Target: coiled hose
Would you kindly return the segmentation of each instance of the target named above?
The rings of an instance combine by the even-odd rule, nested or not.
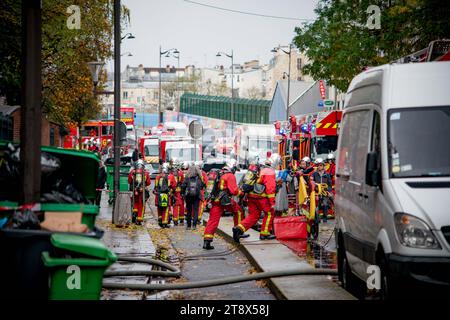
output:
[[[299,275],[337,275],[337,271],[328,269],[288,269],[284,270],[264,272],[248,275],[243,275],[233,276],[225,278],[184,283],[166,284],[146,284],[116,283],[103,281],[103,288],[112,289],[152,290],[175,290],[199,288],[216,286],[263,279]],[[128,257],[120,257],[117,261],[122,261],[144,263],[156,265],[167,269],[171,271],[135,270],[137,271],[129,270],[107,271],[104,276],[137,276],[146,275],[166,277],[178,277],[182,274],[179,269],[171,265],[158,260],[148,258]]]

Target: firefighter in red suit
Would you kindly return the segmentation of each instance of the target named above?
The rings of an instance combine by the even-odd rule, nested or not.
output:
[[[232,198],[232,196],[239,196],[243,195],[237,185],[236,178],[233,172],[236,162],[233,158],[225,165],[220,174],[220,178],[218,186],[214,187],[210,200],[211,204],[210,212],[210,216],[204,232],[204,243],[203,248],[207,250],[214,249],[211,243],[213,241],[214,235],[219,224],[221,216],[225,210],[233,213],[234,224],[237,225],[243,217],[243,210]]]
[[[155,195],[155,204],[157,208],[158,214],[158,220],[160,227],[164,228],[168,228],[169,218],[170,203],[170,199],[176,187],[176,182],[173,174],[169,174],[169,167],[168,163],[163,163],[161,171],[158,175],[155,180],[155,188],[153,192]]]
[[[247,194],[249,215],[237,226],[233,228],[233,240],[238,243],[240,242],[240,238],[243,233],[256,224],[260,217],[261,211],[264,212],[264,216],[260,233],[260,240],[270,240],[276,238],[271,233],[273,225],[274,212],[276,188],[276,177],[274,167],[275,169],[278,155],[274,154],[265,161],[265,165],[260,169],[259,174],[255,182],[254,189]]]
[[[145,188],[149,186],[151,181],[149,173],[145,170],[145,166],[143,160],[138,160],[135,167],[130,172],[128,176],[128,182],[130,186],[133,193],[133,220],[138,225],[142,224],[144,211],[144,202]]]
[[[176,186],[173,199],[174,199],[173,213],[173,217],[174,225],[178,225],[178,223],[183,224],[184,224],[184,208],[183,211],[184,206],[184,202],[183,198],[181,194],[181,186],[184,181],[184,173],[181,169],[181,165],[179,164],[175,164],[174,173],[174,177],[176,182]]]
[[[207,202],[205,198],[205,189],[204,187],[201,191],[201,198],[199,212],[198,218],[199,222],[201,222],[202,216],[203,213]],[[205,186],[207,185],[208,181],[208,177],[205,171],[201,170],[202,178],[202,180]],[[196,165],[201,169],[203,165],[203,161],[199,161],[194,164]]]
[[[331,152],[327,157],[328,166],[327,173],[331,176],[332,182],[333,192],[334,194],[335,176],[335,172],[336,168],[335,161],[335,157]]]

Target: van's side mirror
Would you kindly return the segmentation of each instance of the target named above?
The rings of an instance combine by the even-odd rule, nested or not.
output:
[[[374,151],[367,154],[365,181],[367,185],[376,187],[379,186],[380,182],[380,175],[379,158],[379,154]]]

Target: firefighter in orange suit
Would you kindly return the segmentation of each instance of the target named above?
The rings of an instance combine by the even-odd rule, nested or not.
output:
[[[164,228],[168,228],[169,218],[169,212],[171,203],[170,199],[176,187],[176,182],[173,174],[169,174],[169,167],[168,163],[164,163],[162,167],[161,171],[158,175],[155,180],[155,188],[153,192],[155,195],[155,204],[157,208],[158,214],[158,220],[160,227]]]
[[[183,224],[184,222],[184,210],[181,209],[184,208],[184,202],[183,198],[181,194],[181,186],[184,181],[184,174],[182,170],[181,169],[181,165],[175,163],[175,167],[173,171],[174,173],[173,175],[176,182],[176,186],[175,188],[173,200],[174,200],[173,211],[173,217],[174,225],[178,225],[178,223]]]
[[[133,193],[133,208],[132,221],[139,225],[142,224],[144,211],[144,198],[146,189],[145,188],[149,186],[151,181],[149,173],[145,170],[145,166],[143,160],[138,160],[135,167],[129,173],[128,178],[128,182],[130,186]]]
[[[204,243],[203,248],[207,250],[214,249],[211,243],[213,241],[214,235],[219,224],[221,216],[225,210],[233,213],[234,222],[236,226],[241,220],[243,216],[243,210],[232,198],[232,196],[241,196],[242,192],[238,188],[235,176],[233,172],[236,162],[233,158],[225,165],[220,174],[218,185],[214,186],[210,199],[211,203],[210,214],[209,219],[204,232]]]
[[[276,177],[274,168],[276,167],[279,156],[278,154],[274,154],[265,161],[265,165],[261,168],[253,190],[248,193],[248,203],[249,215],[237,226],[233,228],[233,240],[238,243],[242,234],[259,221],[261,211],[265,212],[260,233],[260,240],[270,240],[276,238],[271,233],[273,225],[274,212],[276,188]]]

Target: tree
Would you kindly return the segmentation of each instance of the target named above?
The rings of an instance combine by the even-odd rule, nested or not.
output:
[[[262,98],[262,94],[261,90],[257,87],[255,86],[253,86],[248,89],[247,90],[247,94],[248,98],[253,99],[260,99]]]
[[[42,4],[42,66],[43,88],[43,110],[51,121],[67,126],[76,125],[97,115],[100,108],[97,98],[93,96],[93,86],[91,77],[86,62],[98,60],[104,61],[112,57],[113,7],[113,0],[44,0]],[[11,0],[3,0],[0,5],[0,25],[7,27],[11,34],[0,33],[0,57],[9,56],[11,61],[0,60],[0,70],[9,77],[0,77],[0,94],[7,94],[8,102],[15,102],[20,95],[20,76],[21,72],[20,67],[20,33],[21,1]],[[80,28],[70,29],[67,22],[70,15],[67,11],[68,6],[77,5],[80,9]],[[122,25],[126,25],[129,20],[129,10],[123,6],[122,15]],[[98,84],[101,90],[106,79],[104,75]]]
[[[308,56],[311,62],[302,68],[303,73],[311,75],[315,79],[324,79],[342,91],[346,90],[352,78],[365,67],[378,65],[392,61],[426,47],[432,40],[450,37],[450,5],[449,1],[427,0],[405,0],[393,1],[354,0],[348,1],[320,0],[315,11],[318,19],[311,23],[307,23],[295,29],[296,35],[294,39],[295,45]],[[377,5],[380,9],[380,28],[370,28],[376,13],[367,9],[372,5]]]

